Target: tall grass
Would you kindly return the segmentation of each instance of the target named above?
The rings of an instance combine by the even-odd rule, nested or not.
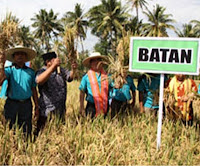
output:
[[[99,117],[92,121],[90,119],[79,116],[79,89],[78,91],[79,82],[74,81],[73,83],[68,84],[68,94],[66,120],[65,124],[57,123],[54,119],[49,122],[34,142],[28,142],[24,141],[22,132],[20,129],[13,133],[13,130],[8,130],[8,126],[4,127],[1,121],[0,124],[0,165],[6,164],[13,165],[44,165],[94,165],[98,164],[103,165],[182,165],[198,165],[200,162],[200,141],[199,132],[194,127],[186,127],[179,122],[173,123],[167,119],[163,120],[161,149],[158,152],[156,148],[157,126],[157,118],[153,117],[146,117],[137,113],[133,113],[120,119],[121,118],[110,120],[109,115],[105,120],[103,117]],[[2,111],[3,107],[3,101],[1,101],[0,108]]]

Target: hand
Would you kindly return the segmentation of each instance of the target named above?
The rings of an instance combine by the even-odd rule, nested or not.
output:
[[[192,92],[188,94],[189,99],[190,98],[193,98],[195,94]]]
[[[76,70],[78,66],[76,62],[73,62],[71,65],[71,69],[74,70]]]
[[[56,59],[53,59],[52,65],[56,68],[56,67],[60,66],[60,59],[58,58],[54,58]]]
[[[189,98],[189,97],[185,95],[185,97],[184,95],[181,99],[182,102],[187,102]]]
[[[120,87],[120,84],[115,82],[114,88],[116,89],[120,89],[121,85]]]

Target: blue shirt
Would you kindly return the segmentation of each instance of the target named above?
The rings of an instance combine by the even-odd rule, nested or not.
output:
[[[153,92],[157,91],[155,90],[159,91],[160,79],[160,75],[155,75],[150,78],[150,81],[146,76],[142,76],[141,78],[142,79],[138,81],[138,88],[137,86],[138,91],[143,91],[143,97],[144,95],[143,103],[144,107],[151,108],[156,108],[160,107],[158,105],[154,105],[153,101],[154,99]]]
[[[32,95],[32,88],[37,86],[36,85],[35,78],[35,74],[34,70],[30,68],[25,66],[22,68],[20,68],[15,65],[8,67],[5,68],[5,73],[8,81],[8,85],[7,96],[12,99],[20,100],[24,100],[30,98]]]
[[[135,91],[136,89],[135,84],[134,86],[133,79],[129,76],[127,76],[126,79],[127,83],[125,83],[121,89],[115,89],[114,87],[112,94],[112,98],[113,98],[120,101],[127,101],[131,99],[130,89],[131,91]]]
[[[80,90],[85,92],[87,96],[86,97],[86,101],[93,103],[94,103],[94,101],[91,87],[89,79],[88,74],[85,74],[82,79],[79,87]],[[96,76],[100,92],[101,92],[101,74],[96,73]],[[109,84],[109,92],[111,88]]]

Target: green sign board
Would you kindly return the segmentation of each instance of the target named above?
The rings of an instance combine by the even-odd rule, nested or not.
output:
[[[199,75],[199,39],[195,38],[164,38],[144,37],[131,37],[130,48],[130,53],[129,70],[135,72],[140,72],[159,73],[174,74],[178,74]]]

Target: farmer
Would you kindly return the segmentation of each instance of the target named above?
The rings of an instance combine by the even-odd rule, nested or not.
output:
[[[124,75],[124,76],[126,79],[126,81],[122,87],[123,88],[113,88],[112,94],[111,111],[111,118],[115,117],[118,114],[124,114],[128,104],[128,100],[129,102],[132,98],[131,107],[133,108],[135,104],[135,92],[136,88],[133,82],[133,81],[132,77],[125,72]],[[131,94],[130,92],[131,90]]]
[[[66,81],[70,82],[73,80],[75,71],[77,67],[77,63],[72,63],[71,66],[71,71],[68,70],[61,67],[60,70],[60,74],[57,70],[57,67],[60,67],[60,60],[57,56],[55,52],[49,52],[42,55],[42,56],[44,63],[44,67],[37,71],[36,76],[36,82],[38,83],[38,87],[40,95],[39,100],[39,114],[40,112],[39,118],[37,122],[37,127],[36,134],[38,134],[41,129],[44,128],[47,118],[50,113],[53,114],[63,122],[64,122],[65,118],[66,108],[67,86],[67,85]]]
[[[103,114],[105,117],[107,113],[109,108],[108,105],[109,85],[108,76],[106,72],[104,70],[101,61],[105,60],[105,56],[102,55],[98,52],[94,52],[88,57],[83,60],[83,65],[89,68],[88,72],[83,77],[81,81],[81,83],[79,87],[80,91],[80,112],[82,115],[86,114],[86,116],[89,115],[93,118],[98,115]],[[85,94],[86,96],[86,100],[87,102],[86,109],[84,109],[84,104]]]
[[[1,76],[0,81],[0,85],[2,85],[3,81],[6,80],[8,81],[7,95],[7,99],[4,108],[4,115],[6,120],[10,122],[8,127],[12,128],[16,121],[19,126],[19,127],[23,127],[23,132],[28,134],[29,135],[31,134],[32,128],[32,106],[31,97],[33,97],[34,104],[35,108],[35,114],[38,115],[38,98],[36,88],[35,76],[35,72],[30,68],[26,66],[25,67],[25,62],[32,60],[36,55],[35,51],[29,48],[19,46],[6,50],[5,53],[4,59],[0,59],[4,62],[2,63],[5,64],[5,59],[11,61],[12,65],[8,67],[4,68],[4,65],[2,65],[0,69],[0,74]]]
[[[145,113],[147,115],[156,115],[159,107],[159,102],[158,104],[159,98],[159,93],[160,79],[160,75],[158,74],[143,74],[138,80],[138,86],[137,88],[139,92],[139,101],[140,111],[141,113]]]
[[[174,94],[175,101],[173,106],[173,110],[169,110],[173,115],[175,119],[180,118],[181,118],[184,124],[187,124],[191,126],[193,123],[193,112],[192,101],[195,94],[196,91],[197,93],[197,87],[195,83],[192,79],[187,78],[185,75],[181,74],[178,74],[174,76],[169,83],[168,87],[169,91],[173,96]]]

